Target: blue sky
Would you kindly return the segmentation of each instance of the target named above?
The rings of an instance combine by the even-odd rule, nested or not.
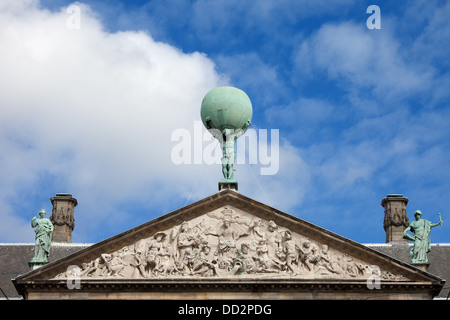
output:
[[[57,193],[72,193],[79,203],[75,210],[74,242],[97,242],[217,192],[217,182],[222,178],[220,165],[198,164],[174,164],[170,154],[176,143],[170,137],[176,129],[185,129],[193,134],[202,99],[209,90],[220,85],[233,85],[245,91],[253,103],[253,129],[279,131],[279,169],[276,175],[261,175],[262,163],[236,165],[240,193],[358,242],[381,243],[385,241],[381,201],[388,193],[402,194],[410,199],[407,210],[411,222],[416,209],[422,210],[425,219],[437,222],[440,211],[445,225],[432,230],[432,242],[450,242],[450,198],[447,193],[450,188],[450,72],[450,4],[445,1],[303,1],[299,0],[269,1],[205,1],[62,1],[5,0],[0,5],[0,218],[0,242],[32,242],[34,234],[29,221],[42,207],[51,212],[50,198]],[[370,29],[366,26],[368,5],[378,5],[381,11],[381,29]],[[75,13],[66,10],[71,4],[80,9],[78,25],[69,27]]]

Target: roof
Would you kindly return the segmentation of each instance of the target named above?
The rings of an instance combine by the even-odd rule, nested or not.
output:
[[[450,280],[450,243],[431,243],[431,250],[427,255],[429,262],[429,266],[427,270],[430,273],[436,275],[445,280]],[[409,264],[410,260],[409,252],[413,245],[412,243],[394,243],[370,244],[364,244],[371,248]],[[441,299],[448,299],[450,292],[450,284],[448,281],[437,297]]]
[[[31,270],[27,263],[33,258],[35,243],[0,243],[0,288],[2,292],[0,292],[0,299],[21,299],[22,297],[18,293],[11,280],[22,274],[29,272]],[[49,262],[56,261],[80,250],[90,246],[92,244],[80,243],[57,243],[53,242],[51,246],[51,252],[49,258]]]
[[[290,230],[295,236],[304,236],[318,243],[326,243],[333,250],[348,254],[353,257],[369,264],[377,265],[383,270],[406,276],[408,282],[396,281],[386,281],[389,286],[398,290],[407,290],[410,286],[416,288],[427,286],[436,290],[440,291],[439,297],[446,297],[447,289],[441,290],[444,283],[443,279],[448,278],[448,263],[450,256],[450,245],[434,245],[429,257],[432,267],[426,272],[409,265],[409,245],[363,244],[358,243],[303,220],[280,211],[246,197],[234,191],[226,190],[167,214],[95,244],[61,244],[53,243],[50,258],[50,263],[36,270],[30,271],[28,264],[32,257],[34,248],[34,244],[0,244],[0,265],[1,273],[0,284],[7,297],[20,298],[10,279],[15,279],[16,285],[22,286],[22,290],[26,290],[27,281],[36,281],[42,284],[42,288],[47,285],[57,288],[61,287],[57,277],[71,265],[79,265],[83,262],[92,261],[104,253],[112,253],[126,246],[132,245],[143,239],[147,239],[163,230],[170,231],[185,221],[199,221],[205,218],[207,213],[216,212],[225,206],[230,206],[251,217],[258,217],[266,221],[273,220],[280,226]],[[308,290],[305,286],[304,279],[290,278],[287,286],[292,284],[302,286],[304,290]],[[367,284],[365,278],[357,281],[351,281],[351,286],[358,285],[360,289]],[[139,283],[150,287],[152,279],[143,279]],[[350,284],[350,281],[339,279],[339,286]],[[109,282],[114,285],[123,285],[123,279],[119,282]],[[224,286],[234,285],[229,281],[225,281]],[[87,279],[86,284],[91,280]],[[203,279],[202,283],[207,284]]]

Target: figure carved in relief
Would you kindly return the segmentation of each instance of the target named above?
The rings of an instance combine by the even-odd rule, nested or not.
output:
[[[222,211],[216,210],[204,216],[201,222],[197,219],[174,226],[164,232],[158,232],[151,237],[139,240],[133,244],[111,253],[105,253],[90,262],[82,264],[79,273],[81,277],[111,277],[134,278],[165,277],[228,277],[232,276],[255,277],[311,277],[322,276],[344,278],[364,276],[371,273],[367,266],[347,254],[339,253],[326,245],[296,234],[288,229],[282,228],[273,221],[265,222],[259,218],[240,217],[233,209],[225,207]],[[397,277],[383,272],[382,277]],[[65,276],[70,276],[68,271]]]
[[[106,254],[106,253],[101,255],[106,264],[107,269],[108,271],[107,276],[113,277],[119,274],[123,267],[123,265],[118,252],[114,252],[111,254]]]
[[[306,239],[302,244],[299,249],[299,257],[300,265],[299,267],[303,270],[307,272],[313,272],[315,267],[315,265],[318,261],[318,256],[319,258],[318,252],[319,250],[317,245],[313,243],[308,239]]]
[[[214,276],[218,276],[217,267],[217,261],[210,259],[209,254],[210,256],[210,251],[211,247],[208,245],[204,245],[201,250],[196,257],[193,263],[192,268],[191,275]]]
[[[269,256],[273,258],[280,254],[283,250],[282,245],[282,239],[279,228],[278,227],[275,222],[271,220],[268,225],[267,230],[265,234],[268,248],[269,252],[268,251]]]
[[[242,242],[240,250],[237,250],[237,258],[235,259],[234,266],[232,270],[232,275],[239,274],[237,275],[248,274],[253,274],[257,272],[257,266],[255,261],[255,257],[253,255],[250,251],[250,245],[246,242]]]
[[[135,245],[135,256],[137,261],[136,266],[137,267],[139,272],[142,277],[147,277],[149,276],[147,270],[146,271],[147,265],[147,260],[146,256],[147,248],[147,242],[143,240],[139,240]]]
[[[262,239],[266,239],[266,235],[262,228],[262,224],[261,219],[257,218],[256,218],[254,219],[253,219],[251,224],[249,228],[249,233],[251,237],[254,241],[258,241]]]
[[[140,270],[143,270],[146,275],[148,269],[148,275],[151,276],[165,275],[174,272],[174,260],[171,248],[168,243],[164,242],[167,236],[165,232],[158,232],[153,236],[153,240],[147,243],[145,251],[145,263],[141,263],[147,268],[143,269],[141,265]],[[142,256],[142,250],[138,250],[140,251],[139,256]]]
[[[365,266],[355,262],[353,258],[346,253],[344,254],[338,258],[339,264],[341,268],[345,274],[351,277],[356,277],[359,275],[363,275],[367,266]]]
[[[177,258],[176,265],[177,269],[183,272],[189,272],[188,264],[188,260],[193,256],[193,246],[198,243],[195,238],[190,235],[189,225],[187,222],[183,222],[179,230],[179,234],[177,236]]]
[[[159,259],[159,265],[154,269],[154,273],[157,275],[166,275],[175,273],[177,270],[175,265],[175,261],[173,255],[173,253],[169,244],[163,243],[157,255],[158,255]]]
[[[238,216],[233,216],[233,211],[229,209],[225,209],[222,213],[222,222],[214,228],[205,232],[206,235],[214,236],[218,238],[215,255],[218,255],[218,264],[219,268],[231,271],[233,267],[235,259],[237,258],[237,251],[236,242],[239,238],[244,237],[249,235],[250,229],[241,222]]]
[[[126,246],[119,250],[119,256],[123,267],[119,274],[120,276],[128,278],[132,278],[136,277],[136,272],[137,260],[135,256],[134,247],[133,245],[133,251],[127,246]]]
[[[159,256],[160,251],[163,246],[163,242],[161,242],[165,239],[166,235],[166,234],[162,232],[158,232],[153,236],[153,240],[150,241],[147,247],[146,256],[146,267],[148,268],[150,275],[154,270],[158,270],[160,266],[160,254]]]
[[[328,246],[324,244],[324,245],[321,246],[321,250],[319,260],[317,263],[316,268],[316,272],[320,274],[326,274],[330,273],[335,274],[339,274],[339,270],[337,265],[333,257],[329,254],[329,250]]]
[[[256,260],[257,272],[264,273],[278,273],[280,269],[280,264],[275,260],[269,256],[269,252],[266,239],[261,239],[263,240],[260,240],[256,248],[256,256],[253,258]]]
[[[82,263],[81,267],[81,271],[79,272],[79,276],[81,277],[88,276],[86,277],[92,276],[92,275],[97,269],[97,267],[95,263],[98,259],[97,259],[87,263]]]
[[[291,273],[292,275],[296,275],[297,273],[293,264],[297,263],[298,257],[298,248],[292,238],[291,232],[287,231],[283,231],[282,235],[283,237],[284,251],[286,258],[286,264],[287,268]]]
[[[229,218],[225,218],[222,225],[218,230],[212,231],[208,231],[207,234],[217,236],[218,238],[218,251],[219,255],[222,255],[227,251],[233,248],[235,248],[235,241],[238,237],[238,235],[234,233],[234,230],[229,226],[231,226],[231,222]]]

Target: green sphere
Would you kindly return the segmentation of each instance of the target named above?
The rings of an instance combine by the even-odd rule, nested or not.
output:
[[[252,119],[252,105],[249,98],[245,92],[237,88],[229,86],[224,86],[212,89],[204,96],[201,106],[201,118],[203,123],[207,129],[217,129],[221,131],[225,129],[247,129],[246,122]]]

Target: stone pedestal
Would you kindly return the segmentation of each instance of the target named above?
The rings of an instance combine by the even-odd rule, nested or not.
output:
[[[28,262],[29,267],[33,270],[37,269],[43,266],[49,262],[35,262],[29,261],[31,262]]]
[[[218,184],[219,191],[225,190],[227,189],[237,191],[238,189],[238,183],[235,181],[220,181]]]
[[[424,271],[427,271],[430,264],[428,263],[419,263],[415,264],[411,264],[415,267],[420,269]]]

